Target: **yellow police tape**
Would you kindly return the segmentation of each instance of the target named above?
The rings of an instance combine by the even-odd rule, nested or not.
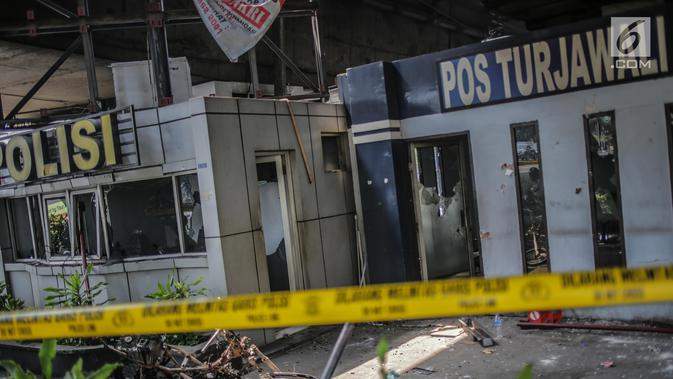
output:
[[[195,332],[219,329],[245,329],[334,324],[404,319],[432,318],[455,316],[604,306],[673,301],[673,266],[627,269],[611,269],[565,274],[546,274],[517,277],[484,279],[460,279],[315,290],[235,296],[218,299],[191,299],[186,301],[141,303],[72,309],[48,310],[0,314],[0,340],[24,340],[31,339]]]

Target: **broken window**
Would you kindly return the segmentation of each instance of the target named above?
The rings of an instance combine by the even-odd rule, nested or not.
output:
[[[178,177],[178,183],[180,195],[182,220],[185,244],[185,253],[206,252],[203,218],[202,219],[201,197],[199,187],[197,174],[191,174]]]
[[[323,156],[323,164],[325,172],[334,172],[344,170],[342,147],[341,137],[337,134],[324,134],[321,136]]]
[[[180,252],[178,225],[176,214],[173,187],[171,177],[151,180],[118,184],[104,187],[104,205],[111,256],[118,258],[137,257],[147,255],[171,254]]]
[[[589,179],[595,251],[595,268],[618,266],[623,266],[625,263],[620,184],[619,174],[617,138],[613,112],[590,115],[586,117],[586,131],[589,171]]]
[[[258,162],[256,166],[260,201],[261,218],[270,288],[271,291],[286,291],[291,289],[289,276],[288,261],[286,246],[281,194],[278,169],[277,165],[275,161]]]
[[[45,203],[47,220],[48,244],[51,257],[65,257],[71,255],[70,233],[69,220],[69,208],[65,196],[56,196],[54,197],[45,198]]]
[[[8,202],[10,206],[10,212],[14,234],[14,249],[16,259],[30,259],[34,258],[34,251],[29,212],[28,211],[28,203],[26,198],[17,198],[15,199],[10,199]]]
[[[42,220],[41,216],[40,207],[40,201],[38,196],[30,196],[28,199],[28,204],[31,214],[31,218],[33,230],[33,234],[35,242],[35,246],[37,250],[37,259],[46,259],[46,252],[47,248],[44,237]]]
[[[525,267],[526,273],[543,272],[549,272],[549,251],[544,191],[538,127],[537,122],[512,125],[512,132],[515,154],[515,170],[519,203],[519,211]]]
[[[671,184],[673,187],[673,104],[666,104],[666,130],[668,138],[668,154],[669,168],[671,172]]]
[[[89,192],[73,195],[73,206],[75,214],[75,247],[76,245],[75,255],[80,255],[82,241],[84,245],[84,250],[87,255],[98,255],[100,244],[102,237],[102,230],[100,216],[98,207],[97,196],[95,192]]]
[[[0,199],[0,253],[6,252],[10,252],[12,247],[10,234],[10,230],[9,215],[7,207],[7,203],[4,199]],[[11,261],[11,257],[9,256],[0,255],[0,259],[2,257],[4,262]]]

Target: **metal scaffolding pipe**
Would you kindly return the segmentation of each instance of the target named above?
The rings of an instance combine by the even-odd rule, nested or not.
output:
[[[65,17],[69,19],[71,18],[75,18],[76,14],[73,12],[50,0],[36,0],[38,3]]]
[[[6,118],[9,119],[13,118],[28,102],[68,58],[80,44],[82,40],[82,36],[80,34],[70,45],[64,52],[43,75],[20,100],[8,114]]]
[[[267,35],[262,38],[262,42],[270,48],[281,61],[283,61],[304,85],[309,87],[314,90],[319,92],[319,87],[297,66],[288,55],[273,42]]]
[[[283,60],[279,59],[275,63],[275,67],[276,73],[274,87],[275,85],[274,94],[276,96],[283,96],[287,95],[287,66]],[[285,51],[286,48],[285,43],[285,22],[284,18],[278,18],[278,45],[281,51]]]
[[[318,78],[318,92],[325,95],[328,93],[325,81],[325,73],[324,66],[325,64],[321,46],[319,26],[318,17],[318,11],[314,9],[311,19],[312,30],[314,43],[316,66]]]
[[[36,23],[33,30],[28,25],[0,27],[0,37],[9,37],[43,35],[71,33],[75,33],[79,32],[79,22],[52,23]],[[88,18],[88,24],[91,32],[115,30],[122,30],[138,28],[143,28],[147,26],[147,20],[140,18],[127,18],[114,20],[98,18]],[[199,15],[188,14],[173,11],[175,12],[166,12],[165,25],[170,26],[198,24],[204,24]],[[309,17],[313,14],[312,10],[303,10],[284,10],[280,12],[279,17],[284,18]]]
[[[252,85],[252,89],[253,97],[256,98],[261,97],[260,84],[259,80],[257,60],[256,51],[254,47],[248,51],[248,55],[250,70],[250,77]]]
[[[331,379],[333,375],[345,347],[346,343],[350,337],[353,331],[354,325],[350,323],[347,323],[343,325],[340,333],[334,347],[329,356],[328,361],[319,379]]]
[[[169,58],[166,34],[163,0],[149,0],[147,4],[149,12],[148,12],[147,35],[149,53],[157,99],[158,106],[163,106],[171,104],[173,100],[170,78]]]
[[[78,3],[79,12],[80,32],[82,38],[82,42],[87,76],[87,81],[89,96],[89,107],[91,112],[94,113],[99,110],[98,103],[97,103],[99,95],[97,78],[95,64],[95,58],[91,32],[89,27],[87,24],[87,19],[89,15],[89,11],[88,0],[79,0]]]

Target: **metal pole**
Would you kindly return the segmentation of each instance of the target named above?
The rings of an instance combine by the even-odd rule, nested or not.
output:
[[[322,94],[327,94],[325,79],[324,63],[324,59],[321,47],[319,26],[318,19],[318,11],[314,10],[311,19],[312,29],[314,42],[316,65],[318,76],[318,82],[319,92]]]
[[[319,87],[304,73],[301,70],[291,59],[287,54],[276,45],[267,35],[262,38],[262,42],[266,44],[274,53],[279,58],[283,61],[304,85],[316,91],[319,91]]]
[[[280,81],[282,85],[280,95],[287,95],[287,67],[285,63],[280,59]],[[280,17],[279,22],[279,46],[282,51],[285,51],[286,46],[285,39],[285,19]]]
[[[158,106],[163,106],[172,104],[173,100],[170,78],[169,60],[165,24],[163,0],[149,0],[148,5],[148,23],[147,30],[148,46],[152,69],[155,83]]]
[[[262,97],[259,80],[256,53],[256,51],[254,47],[248,51],[248,56],[250,68],[252,89],[253,95],[256,99]]]
[[[274,95],[278,97],[284,97],[287,93],[287,67],[283,60],[278,58],[274,60]],[[285,49],[284,32],[284,19],[279,17],[276,31],[278,44],[281,50]]]
[[[84,285],[87,295],[89,295],[90,289],[90,285],[89,278],[87,273],[88,265],[86,251],[86,246],[84,234],[83,219],[84,221],[84,206],[83,202],[79,202],[76,204],[77,214],[77,224],[79,239],[79,244],[80,252],[82,259],[82,264],[84,281]]]
[[[326,365],[319,379],[331,379],[333,375],[339,360],[343,352],[346,343],[353,331],[354,325],[350,323],[344,324]]]
[[[77,17],[76,16],[76,14],[58,4],[57,4],[50,0],[36,0],[37,2],[68,19]]]
[[[346,323],[342,327],[341,331],[324,369],[321,375],[320,379],[331,379],[345,347],[346,342],[350,337],[354,328],[354,325],[350,323]],[[359,285],[364,287],[366,275],[366,259],[359,268],[360,270],[360,274]],[[362,256],[360,236],[359,234],[358,221],[357,216],[355,216],[355,223],[357,231],[357,243],[358,257]]]
[[[39,35],[77,33],[79,32],[79,22],[62,22],[54,23],[50,22],[48,23],[38,23],[34,24],[35,29],[29,26],[0,26],[0,38],[23,36],[30,36]],[[133,18],[119,18],[112,20],[105,18],[90,18],[88,24],[92,32],[114,30],[125,30],[139,28],[146,28],[147,19]],[[198,24],[202,25],[203,21],[199,15],[183,14],[185,12],[171,12],[167,14],[165,22],[167,26],[176,25],[187,25]],[[279,18],[287,18],[310,17],[313,10],[284,10],[279,14]]]
[[[82,40],[82,36],[80,34],[71,44],[61,56],[33,86],[26,94],[7,115],[5,119],[12,119],[28,102],[39,90],[77,48]]]
[[[79,17],[80,29],[80,33],[82,37],[82,43],[86,67],[89,96],[89,104],[90,112],[94,113],[99,110],[98,103],[97,103],[99,95],[98,91],[94,52],[91,32],[87,20],[89,13],[88,0],[79,0],[77,13]]]

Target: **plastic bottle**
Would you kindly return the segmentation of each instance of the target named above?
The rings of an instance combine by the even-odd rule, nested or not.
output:
[[[496,314],[494,319],[495,337],[497,339],[501,339],[502,337],[502,326],[503,322],[502,317],[498,314]]]

